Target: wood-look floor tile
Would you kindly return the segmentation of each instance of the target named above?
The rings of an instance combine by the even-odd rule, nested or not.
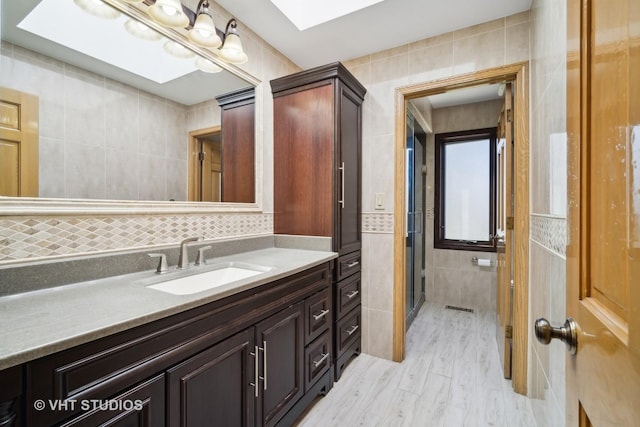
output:
[[[474,427],[494,426],[515,427],[535,427],[535,422],[529,398],[513,393],[510,381],[503,379],[495,337],[495,313],[469,313],[445,309],[441,304],[425,303],[406,335],[406,358],[401,364],[363,354],[354,359],[347,367],[340,380],[325,397],[317,399],[315,403],[298,421],[297,426],[302,427],[402,426],[449,427],[467,426]]]

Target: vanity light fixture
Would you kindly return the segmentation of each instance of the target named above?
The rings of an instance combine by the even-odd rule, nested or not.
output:
[[[157,0],[153,5],[149,6],[148,11],[149,15],[157,22],[163,25],[174,28],[186,28],[189,24],[189,19],[183,10],[181,2],[178,0]]]
[[[222,46],[219,50],[219,55],[222,60],[234,64],[242,64],[247,62],[248,58],[243,50],[240,37],[237,31],[237,22],[232,17],[226,25],[224,41]]]
[[[209,11],[209,0],[201,0],[197,10],[197,16],[193,27],[189,30],[188,35],[189,39],[196,44],[203,47],[217,48],[223,43],[218,35],[212,16]]]
[[[95,16],[102,18],[112,19],[116,19],[120,16],[120,12],[105,3],[100,0],[74,0],[74,3],[83,10],[88,13]]]

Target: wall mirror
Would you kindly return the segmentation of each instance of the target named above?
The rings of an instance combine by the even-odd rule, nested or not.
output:
[[[13,104],[29,103],[28,95],[35,95],[37,106],[34,113],[37,129],[36,193],[18,197],[0,197],[0,215],[74,213],[143,213],[227,211],[260,211],[262,199],[260,149],[252,144],[252,160],[228,167],[234,180],[250,180],[254,190],[252,200],[211,202],[195,202],[189,187],[194,153],[190,148],[193,134],[216,127],[224,135],[221,107],[216,98],[235,92],[247,93],[261,82],[239,67],[219,60],[212,50],[195,45],[186,38],[186,31],[163,27],[150,19],[145,9],[151,2],[131,4],[120,0],[90,0],[111,7],[117,17],[110,19],[96,17],[80,9],[74,0],[22,0],[1,2],[1,31],[2,37],[0,89],[4,98],[18,97],[16,102],[0,100],[0,160],[8,158],[7,151]],[[261,115],[250,114],[251,123],[238,125],[246,135],[249,128],[255,145],[261,146],[260,126],[255,121]],[[254,92],[254,110],[260,111],[260,94]],[[142,37],[133,37],[131,30],[144,30]],[[29,114],[29,109],[20,107],[17,116]],[[28,132],[28,119],[21,130]],[[216,22],[219,29],[223,22]]]

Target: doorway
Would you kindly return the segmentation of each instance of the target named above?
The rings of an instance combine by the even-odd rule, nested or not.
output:
[[[407,214],[406,237],[406,303],[405,310],[407,331],[420,309],[425,299],[425,235],[424,231],[426,203],[426,193],[425,189],[427,168],[426,163],[426,132],[412,113],[408,110],[406,120],[406,133],[407,137],[406,152],[406,174],[407,178],[406,191],[406,210]]]
[[[512,378],[512,384],[515,391],[526,395],[527,373],[528,318],[528,254],[529,208],[528,77],[528,63],[525,62],[400,88],[396,92],[395,196],[394,227],[394,295],[393,356],[394,361],[403,361],[405,346],[407,288],[406,231],[408,219],[406,202],[404,198],[406,187],[406,156],[407,126],[406,121],[407,101],[414,99],[481,84],[512,81],[514,92],[514,139],[517,143],[514,149],[514,184],[516,189],[514,193],[514,236],[524,236],[515,240],[513,250],[515,255],[513,263],[514,291]]]
[[[219,202],[222,201],[222,153],[221,130],[219,126],[193,131],[189,133],[190,140],[189,153],[189,182],[188,191],[189,201]]]

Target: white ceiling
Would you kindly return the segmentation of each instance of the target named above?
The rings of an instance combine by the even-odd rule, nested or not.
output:
[[[466,27],[529,10],[532,0],[386,0],[342,17],[301,31],[296,28],[270,0],[216,0],[220,5],[299,66],[304,69],[336,61],[344,61]]]

